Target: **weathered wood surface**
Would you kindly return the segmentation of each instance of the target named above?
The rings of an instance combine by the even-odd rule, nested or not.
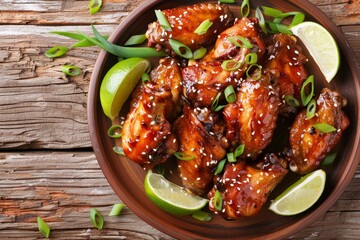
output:
[[[43,53],[49,48],[55,45],[70,45],[74,42],[61,36],[49,34],[49,32],[57,30],[90,32],[90,24],[96,24],[102,33],[110,34],[121,20],[143,1],[137,0],[104,0],[104,5],[100,12],[94,15],[89,14],[87,8],[88,1],[58,0],[0,0],[0,152],[0,220],[0,239],[29,239],[42,238],[37,231],[36,216],[42,216],[49,224],[52,230],[51,238],[59,239],[173,239],[141,221],[127,207],[121,217],[105,217],[105,230],[99,231],[93,228],[88,216],[91,207],[96,207],[106,216],[112,205],[120,201],[109,186],[100,169],[92,152],[87,126],[86,109],[88,87],[91,71],[99,51],[96,47],[71,50],[66,57],[53,60],[44,57]],[[294,235],[293,239],[360,239],[360,166],[351,183],[337,202],[324,216],[307,228]],[[360,0],[310,0],[328,15],[343,31],[358,60],[360,60]],[[82,76],[68,78],[58,69],[65,63],[77,65],[83,70]]]

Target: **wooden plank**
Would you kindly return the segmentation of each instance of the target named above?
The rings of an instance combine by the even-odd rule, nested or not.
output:
[[[121,202],[114,193],[104,177],[92,152],[45,152],[41,152],[5,153],[0,153],[0,239],[23,237],[35,238],[39,237],[36,224],[36,217],[41,216],[48,222],[52,230],[51,238],[62,239],[86,239],[90,237],[96,239],[124,238],[133,239],[171,239],[170,237],[156,230],[136,217],[130,209],[126,208],[120,217],[108,217],[107,215],[114,203]],[[360,216],[360,166],[356,174],[344,193],[330,210],[320,219],[307,228],[294,235],[292,238],[299,239],[310,237],[325,239],[329,237],[337,238],[358,236],[360,230],[358,224]],[[91,207],[97,208],[105,218],[105,229],[101,231],[94,229],[88,217]]]

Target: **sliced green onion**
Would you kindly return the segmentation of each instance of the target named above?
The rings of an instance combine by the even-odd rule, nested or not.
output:
[[[39,232],[42,233],[45,238],[49,238],[50,233],[50,229],[48,225],[41,217],[37,217],[37,223]]]
[[[298,100],[292,96],[290,95],[286,95],[285,98],[285,103],[290,106],[293,107],[297,108],[298,106],[299,108],[300,104]]]
[[[191,49],[189,47],[182,43],[178,41],[173,39],[169,39],[169,43],[174,52],[178,55],[184,58],[189,59],[193,58],[193,53]]]
[[[250,4],[249,0],[243,0],[242,4],[241,5],[241,16],[244,18],[248,17],[248,16],[250,12]]]
[[[270,16],[275,18],[279,15],[284,13],[283,12],[277,9],[269,7],[263,6],[261,6],[262,9],[264,13],[264,15]]]
[[[246,75],[249,79],[250,75],[250,72],[252,68],[257,68],[253,71],[256,72],[254,71],[259,71],[259,73],[258,74],[254,74],[252,78],[254,80],[259,80],[261,77],[261,72],[262,66],[257,64],[253,64],[249,66],[246,72]]]
[[[220,211],[222,210],[222,206],[223,202],[221,194],[218,189],[217,191],[216,189],[214,197],[214,205],[217,210]]]
[[[218,164],[216,169],[214,173],[214,175],[218,175],[219,174],[223,171],[226,161],[226,159],[222,159],[224,160],[221,160]]]
[[[316,112],[316,100],[314,99],[312,99],[307,106],[306,117],[308,119],[310,119],[314,117]]]
[[[146,39],[146,35],[144,34],[140,34],[142,35],[134,35],[129,38],[125,43],[124,45],[126,46],[133,45],[142,44]]]
[[[154,167],[155,172],[161,175],[164,175],[165,173],[165,168],[163,164],[159,164]]]
[[[248,39],[241,36],[235,36],[231,37],[228,37],[228,40],[233,44],[238,47],[241,47],[249,49],[253,48],[253,46],[249,41]],[[238,41],[239,39],[241,42],[240,44]]]
[[[226,107],[226,105],[222,105],[218,106],[215,110],[215,112],[221,111],[222,109]]]
[[[235,0],[220,0],[217,2],[222,3],[235,3]]]
[[[104,220],[102,215],[94,208],[92,208],[90,212],[90,217],[91,221],[95,227],[101,230],[103,227]]]
[[[200,221],[204,221],[206,222],[212,220],[212,217],[210,213],[202,211],[199,211],[195,212],[193,215],[192,213],[192,217]]]
[[[121,212],[125,206],[125,204],[121,203],[117,203],[119,204],[114,204],[109,214],[109,216],[116,216],[120,215]]]
[[[94,14],[98,12],[100,9],[102,5],[102,0],[90,0],[89,5],[89,10],[90,14]]]
[[[67,47],[61,46],[55,46],[51,48],[45,52],[45,56],[49,58],[56,58],[62,56],[67,53],[69,49]]]
[[[244,153],[245,147],[245,146],[246,145],[242,144],[240,145],[235,149],[234,153],[234,157],[236,158],[240,156]]]
[[[84,38],[83,34],[79,33],[68,32],[62,31],[53,31],[49,33],[51,33],[67,37],[73,39],[80,41],[76,43],[71,46],[71,48],[82,47],[87,47],[94,46],[96,45]],[[108,36],[106,35],[102,35],[102,36],[106,41],[108,38]],[[92,39],[95,40],[97,39],[93,37]]]
[[[313,96],[314,92],[314,76],[312,75],[307,78],[307,80],[302,84],[301,91],[301,99],[303,106],[307,106],[307,105],[311,100]],[[310,86],[310,93],[308,94],[306,93],[306,89],[309,84]]]
[[[269,22],[267,21],[266,23],[268,24],[271,30],[271,33],[282,33],[290,35],[292,35],[292,33],[289,29],[289,26],[284,25],[279,23]]]
[[[200,48],[194,51],[193,56],[194,59],[197,60],[195,59],[200,59],[204,57],[207,51],[207,49],[203,47],[201,48]]]
[[[256,53],[250,53],[246,55],[245,58],[245,62],[250,65],[252,64],[256,64],[258,60],[258,57]]]
[[[236,157],[235,159],[234,154],[232,151],[231,153],[227,153],[227,158],[228,162],[232,162],[230,163],[236,162]]]
[[[147,74],[146,72],[142,74],[141,79],[143,85],[144,85],[148,82],[150,81],[150,77],[148,73]]]
[[[215,110],[218,106],[219,100],[221,96],[221,92],[219,92],[213,101],[211,106],[211,110],[215,111]]]
[[[61,71],[67,75],[72,76],[77,76],[81,74],[81,69],[79,67],[71,65],[65,65],[61,66]]]
[[[303,13],[299,12],[286,12],[288,13],[283,13],[278,15],[273,21],[275,23],[280,23],[286,18],[290,16],[293,16],[293,19],[289,27],[290,28],[298,24],[303,22],[305,18],[305,15]]]
[[[208,30],[213,24],[213,22],[212,22],[208,19],[204,20],[195,30],[194,33],[199,34],[197,35],[202,35],[206,33]]]
[[[170,24],[168,20],[161,10],[155,10],[155,13],[159,23],[162,28],[167,31],[172,31],[171,25]]]
[[[326,156],[324,160],[321,164],[322,167],[325,167],[330,165],[335,161],[337,154],[338,153],[333,152],[335,153],[332,153]]]
[[[113,151],[117,154],[122,156],[126,156],[125,155],[124,151],[122,147],[115,146],[114,148],[113,146]]]
[[[117,131],[122,129],[122,126],[120,125],[114,125],[110,127],[107,132],[108,136],[112,138],[121,138],[122,136],[122,134],[121,133],[117,133]]]
[[[190,161],[196,158],[196,156],[191,155],[187,155],[182,152],[175,152],[173,155],[177,158],[183,161]]]
[[[314,124],[313,127],[323,133],[330,133],[336,131],[337,129],[330,125],[326,123],[317,123],[319,124]]]
[[[259,24],[264,33],[267,34],[267,31],[265,19],[260,8],[258,7],[257,6],[255,13],[255,17],[258,18],[259,22]]]
[[[230,85],[226,87],[224,91],[224,93],[226,100],[228,103],[232,103],[236,101],[236,94],[234,89],[232,85]]]
[[[237,70],[242,66],[242,62],[240,62],[230,59],[232,60],[226,60],[222,62],[221,66],[223,70],[228,71],[233,71]]]

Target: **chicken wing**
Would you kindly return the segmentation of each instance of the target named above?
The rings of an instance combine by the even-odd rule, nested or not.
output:
[[[241,161],[235,164],[231,164],[227,166],[222,176],[220,175],[215,176],[213,189],[209,192],[208,196],[210,200],[209,205],[210,210],[220,215],[226,219],[237,219],[241,217],[246,217],[253,216],[260,212],[262,207],[266,201],[268,196],[271,192],[281,181],[288,172],[286,161],[281,158],[279,158],[274,154],[267,154],[264,158],[257,166],[249,166],[245,161]],[[216,190],[220,192],[221,196],[220,202],[214,203]]]
[[[164,10],[162,11],[172,27],[172,31],[168,31],[163,29],[157,21],[150,24],[146,33],[148,41],[148,46],[160,49],[164,47],[169,51],[172,51],[168,40],[173,39],[179,41],[187,46],[191,49],[194,50],[207,45],[213,44],[217,38],[217,33],[221,32],[233,24],[234,19],[231,11],[226,5],[207,3],[203,3]],[[200,35],[194,32],[204,20],[211,20],[212,25],[205,34]]]
[[[186,189],[198,195],[202,195],[208,192],[211,187],[213,176],[213,172],[217,165],[218,161],[222,159],[226,155],[226,151],[221,146],[206,130],[197,117],[197,113],[187,105],[185,105],[183,114],[174,124],[174,131],[179,142],[179,151],[187,156],[191,156],[194,158],[190,161],[178,160],[178,167],[183,185]]]
[[[226,138],[230,141],[232,146],[237,146],[240,144],[245,144],[245,149],[244,156],[254,159],[271,142],[273,133],[276,127],[276,122],[278,117],[280,100],[277,87],[271,84],[270,74],[263,74],[259,80],[255,80],[249,77],[242,85],[237,94],[237,99],[235,103],[228,104],[223,111],[227,129]]]
[[[122,146],[126,156],[146,168],[150,168],[159,163],[166,161],[177,149],[175,137],[171,130],[171,123],[181,113],[181,74],[180,69],[176,60],[171,58],[167,58],[161,62],[159,66],[150,73],[151,80],[142,86],[138,86],[133,94],[133,100],[130,107],[130,111],[124,123],[122,130]]]
[[[291,149],[288,153],[288,157],[290,161],[290,169],[301,174],[305,174],[314,170],[319,166],[326,156],[339,141],[344,131],[349,126],[349,119],[342,110],[342,108],[345,104],[346,100],[338,93],[325,88],[323,89],[318,97],[316,107],[316,114],[313,118],[309,119],[306,118],[306,109],[300,112],[295,119],[290,131],[290,143]],[[326,123],[336,128],[336,131],[328,133],[321,132],[313,126],[320,123]]]

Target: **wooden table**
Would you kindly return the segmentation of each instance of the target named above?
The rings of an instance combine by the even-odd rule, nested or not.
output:
[[[91,32],[90,25],[95,23],[101,33],[110,34],[121,20],[143,1],[137,0],[105,0],[101,11],[94,15],[89,15],[87,7],[88,1],[58,0],[1,0],[0,9],[0,197],[0,239],[27,238],[33,239],[42,237],[37,229],[36,217],[41,216],[50,225],[52,239],[172,239],[142,221],[127,207],[119,217],[107,217],[113,204],[121,201],[114,193],[102,173],[92,150],[88,132],[86,112],[88,87],[92,69],[99,51],[97,47],[73,49],[65,57],[52,60],[44,56],[44,52],[49,48],[56,45],[70,46],[74,41],[48,33],[55,30]],[[360,238],[360,167],[350,184],[335,205],[321,218],[305,229],[296,234],[291,238],[326,239]],[[322,10],[341,28],[360,63],[360,0],[310,0]],[[105,225],[102,231],[95,229],[89,220],[89,212],[94,206],[105,216]],[[82,75],[77,77],[66,77],[58,68],[65,63],[79,66],[83,71]]]

